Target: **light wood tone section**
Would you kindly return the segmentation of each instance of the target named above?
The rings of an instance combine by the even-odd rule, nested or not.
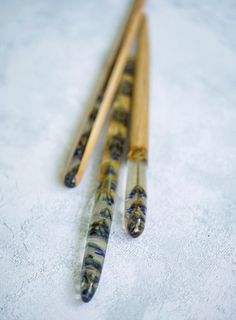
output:
[[[147,20],[146,16],[143,16],[139,33],[137,47],[137,53],[135,73],[134,89],[133,98],[131,117],[130,144],[129,158],[137,151],[142,151],[144,155],[144,158],[147,157],[148,143],[148,124],[149,84],[149,48],[148,39]]]
[[[87,103],[85,112],[83,120],[80,124],[80,127],[78,131],[77,138],[74,142],[73,146],[70,153],[63,175],[64,178],[66,174],[67,174],[70,167],[71,162],[73,162],[73,156],[76,148],[78,144],[79,139],[84,132],[86,126],[88,121],[89,121],[89,117],[96,104],[98,96],[99,96],[103,89],[107,80],[109,77],[111,73],[116,57],[117,56],[122,39],[123,34],[125,30],[125,27],[123,31],[122,29],[117,36],[111,51],[107,59],[104,64],[101,68],[102,69],[101,74],[90,96],[88,103]]]
[[[76,186],[80,182],[86,168],[90,157],[101,130],[118,87],[121,77],[123,71],[127,60],[132,43],[138,31],[142,17],[142,8],[146,0],[135,0],[131,13],[126,26],[116,58],[116,60],[110,75],[107,85],[103,100],[101,104],[91,133],[85,150],[79,168],[76,178]]]

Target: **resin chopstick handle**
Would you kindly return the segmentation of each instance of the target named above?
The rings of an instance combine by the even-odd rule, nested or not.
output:
[[[100,168],[99,183],[96,194],[96,198],[92,217],[89,229],[82,268],[81,279],[81,297],[84,302],[89,302],[92,298],[98,286],[104,262],[106,250],[112,222],[113,210],[117,186],[119,171],[124,147],[127,137],[127,130],[131,100],[133,80],[134,59],[128,61],[121,82],[118,93],[112,107],[113,109],[111,120],[109,127],[102,160]]]
[[[78,144],[79,148],[79,152],[74,152],[70,166],[64,180],[66,186],[72,188],[78,185],[83,175],[88,163],[89,159],[99,135],[113,100],[118,88],[122,73],[128,58],[130,48],[139,28],[142,15],[142,10],[145,0],[135,0],[125,29],[116,53],[114,57],[114,62],[108,75],[101,94],[102,98],[98,103],[98,107],[96,117],[93,121],[88,120],[88,127],[80,138],[82,142]]]
[[[134,238],[136,238],[142,234],[144,230],[145,226],[146,216],[146,203],[147,199],[146,186],[146,174],[147,162],[138,160],[128,160],[128,175],[126,191],[125,210],[125,223],[128,234]]]
[[[149,89],[148,72],[149,59],[148,48],[148,44],[147,23],[145,15],[142,20],[138,40],[136,64],[133,99],[131,118],[130,147],[128,157],[128,174],[126,191],[125,210],[125,223],[128,234],[135,238],[141,235],[145,227],[146,215],[146,202],[147,198],[146,185],[146,174],[148,155],[148,93]]]

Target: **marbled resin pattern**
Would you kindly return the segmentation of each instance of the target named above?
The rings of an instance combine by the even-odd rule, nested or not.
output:
[[[96,103],[94,107],[89,115],[88,121],[80,138],[77,145],[73,155],[67,172],[65,176],[64,182],[67,187],[70,188],[74,188],[76,185],[76,179],[77,173],[79,169],[80,163],[82,158],[91,132],[93,127],[94,122],[100,106],[103,96],[103,89],[102,91],[98,97]]]
[[[146,170],[147,162],[144,160],[132,160],[128,159],[128,175],[126,192],[125,211],[125,223],[127,231],[131,236],[135,238],[141,235],[143,231],[145,226],[146,216],[146,202],[147,198],[146,187]]]
[[[115,199],[118,177],[124,146],[127,138],[127,129],[131,99],[133,79],[130,69],[134,70],[134,62],[131,58],[127,64],[121,82],[118,94],[113,104],[113,111],[111,121],[109,126],[108,133],[100,169],[99,184],[97,190],[95,204],[91,224],[90,223],[81,276],[81,297],[84,302],[89,302],[97,289],[101,274],[103,265],[112,221],[113,207]]]
[[[121,230],[120,219],[124,197],[116,197],[112,229],[101,283],[96,296],[87,306],[75,301],[72,278],[79,269],[74,270],[76,260],[80,255],[91,209],[92,195],[96,187],[93,165],[102,153],[96,147],[79,189],[65,190],[59,183],[68,152],[68,145],[79,121],[83,119],[85,102],[98,76],[131,4],[130,0],[73,1],[9,1],[0,1],[0,120],[1,169],[0,180],[0,320],[7,320],[158,320],[236,320],[236,164],[235,124],[236,120],[236,18],[235,1],[151,0],[146,3],[149,20],[151,60],[149,150],[147,191],[148,195],[146,229],[140,239],[128,239]],[[119,178],[119,185],[125,186],[126,178],[122,173]]]

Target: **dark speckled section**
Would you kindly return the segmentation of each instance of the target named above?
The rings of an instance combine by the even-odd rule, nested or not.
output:
[[[82,280],[81,285],[81,297],[84,302],[87,303],[91,300],[94,295],[96,290],[98,286],[99,280],[100,279],[93,271],[88,268],[83,268],[81,276]]]
[[[125,222],[127,230],[130,236],[137,238],[143,233],[145,226],[147,208],[146,207],[147,198],[147,194],[145,190],[146,186],[146,165],[147,165],[146,161],[142,161],[136,160],[128,160],[128,174],[126,196],[126,203]]]
[[[103,91],[97,99],[96,103],[89,116],[88,121],[85,127],[84,131],[80,137],[71,160],[70,164],[64,179],[64,183],[68,188],[72,188],[76,187],[76,177],[79,169],[80,163],[84,153],[91,132],[93,127],[93,125],[101,103],[103,95]]]
[[[135,197],[136,199],[127,210],[128,218],[127,228],[128,232],[131,236],[135,238],[139,236],[143,233],[145,225],[146,215],[146,205],[144,201],[145,199],[146,201],[146,194],[144,190],[140,192],[137,192],[134,190],[138,188],[142,189],[141,187],[137,186],[131,191],[130,197],[131,199]]]
[[[89,302],[95,293],[101,276],[106,251],[109,238],[116,192],[119,172],[124,148],[127,138],[127,127],[131,100],[131,96],[124,92],[124,85],[126,88],[128,82],[129,89],[132,92],[133,77],[131,75],[131,65],[134,72],[134,63],[129,61],[129,65],[122,78],[121,85],[112,107],[113,110],[109,127],[101,164],[100,168],[99,185],[97,189],[95,203],[91,223],[89,228],[81,275],[81,297],[84,302]]]

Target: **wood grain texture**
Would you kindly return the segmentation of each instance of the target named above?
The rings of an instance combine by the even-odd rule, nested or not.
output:
[[[146,0],[136,0],[134,4],[124,32],[119,50],[112,70],[108,80],[106,90],[103,97],[103,100],[100,106],[92,131],[88,140],[87,145],[82,158],[76,178],[76,186],[80,182],[86,168],[90,157],[101,130],[115,94],[117,90],[121,76],[125,66],[129,53],[130,48],[139,28],[142,16],[142,8]]]
[[[150,66],[153,91],[150,89],[149,145],[150,157],[148,165],[148,214],[144,233],[140,239],[129,239],[122,228],[124,195],[118,195],[102,278],[97,294],[88,306],[75,298],[73,287],[78,285],[87,231],[93,206],[97,180],[93,165],[89,166],[79,190],[66,190],[58,182],[78,112],[84,112],[82,104],[88,93],[79,94],[74,84],[81,83],[88,90],[92,79],[97,79],[97,63],[102,60],[101,50],[94,29],[100,32],[99,39],[105,42],[103,48],[108,47],[114,39],[114,31],[103,31],[111,27],[110,20],[119,25],[130,0],[88,1],[0,1],[1,22],[0,103],[1,124],[0,129],[1,152],[0,197],[0,284],[0,320],[7,320],[167,320],[236,320],[236,215],[236,152],[235,148],[236,98],[235,82],[236,64],[234,1],[165,1],[149,0],[148,15],[151,59]],[[101,149],[95,148],[90,161],[94,163],[101,157]],[[119,180],[119,189],[124,190],[126,175],[124,169]],[[81,67],[81,60],[87,73],[86,82]],[[109,18],[103,18],[109,2]],[[84,59],[93,49],[93,59]]]
[[[143,15],[139,33],[137,47],[137,55],[135,77],[134,89],[132,110],[131,119],[130,142],[130,156],[137,150],[144,150],[142,153],[144,158],[148,157],[147,156],[148,144],[148,121],[149,79],[149,51],[147,23],[147,18]]]

